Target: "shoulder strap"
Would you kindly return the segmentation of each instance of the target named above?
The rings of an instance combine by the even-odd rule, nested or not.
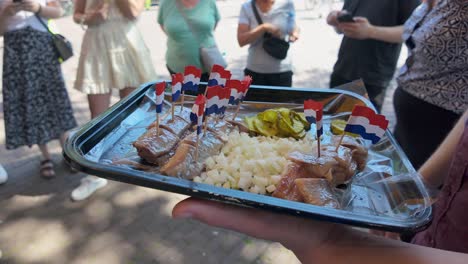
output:
[[[201,46],[201,44],[196,34],[192,24],[190,22],[189,24],[188,18],[185,12],[183,11],[181,6],[179,0],[175,0],[177,9],[182,16],[188,27],[190,31],[194,37],[196,41],[197,41],[199,46]]]
[[[263,22],[260,16],[256,7],[255,0],[251,0],[251,2],[252,8],[258,24],[261,25],[259,24],[263,24]]]
[[[37,19],[43,26],[51,35],[55,36],[55,35],[52,31],[51,32],[49,28],[44,22],[38,15],[39,14],[35,14],[35,16]]]

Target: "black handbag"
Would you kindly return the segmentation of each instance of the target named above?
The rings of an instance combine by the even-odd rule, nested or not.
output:
[[[54,45],[56,50],[59,55],[59,59],[62,63],[63,62],[67,60],[74,55],[73,52],[73,48],[71,42],[67,40],[64,36],[51,32],[47,25],[43,22],[41,18],[36,14],[35,16],[51,35],[52,36]]]
[[[285,59],[290,46],[289,42],[286,41],[282,39],[276,37],[268,33],[265,33],[263,37],[263,42],[262,46],[266,53],[275,58],[281,60]],[[251,1],[252,7],[253,10],[257,21],[259,25],[264,23],[263,22],[259,14],[255,4],[255,1]]]

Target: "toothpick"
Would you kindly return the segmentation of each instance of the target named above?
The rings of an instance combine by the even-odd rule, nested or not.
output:
[[[318,158],[320,158],[321,154],[320,139],[320,135],[317,139],[318,154]]]
[[[160,120],[159,113],[157,113],[156,116],[156,122],[157,132],[157,136],[159,136],[159,128]]]
[[[207,125],[209,117],[210,116],[206,116],[204,123],[204,130],[203,134],[204,132],[203,136],[205,136],[207,129]]]
[[[195,162],[198,162],[199,150],[199,134],[197,133],[196,149],[195,156]]]
[[[236,109],[232,119],[233,122],[236,118],[240,109],[241,102],[239,102]]]
[[[184,99],[185,91],[182,91],[181,107],[181,109],[180,111],[182,112],[183,111],[184,103]]]
[[[171,110],[172,118],[171,120],[173,121],[174,119],[175,103],[173,101],[172,104]]]
[[[335,152],[338,152],[339,146],[341,145],[344,138],[346,132],[344,130],[343,133],[337,146],[336,147]],[[350,117],[351,119],[352,114],[349,115],[351,116],[349,116],[347,121],[346,124],[347,126],[347,122],[348,124]],[[345,127],[346,129],[346,126]]]

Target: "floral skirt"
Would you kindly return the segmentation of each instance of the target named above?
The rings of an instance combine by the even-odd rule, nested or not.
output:
[[[54,139],[58,139],[61,134],[77,125],[66,88],[57,54],[49,33],[35,30],[30,27],[5,33],[4,38],[3,79],[3,102],[6,137],[6,149],[13,149],[24,145],[31,146],[35,144],[44,144]]]

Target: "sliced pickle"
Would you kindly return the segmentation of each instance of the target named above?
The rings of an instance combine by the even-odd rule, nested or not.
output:
[[[286,108],[278,108],[276,109],[270,109],[251,117],[246,117],[245,122],[250,131],[254,132],[261,135],[268,136],[289,137],[293,137],[297,139],[305,137],[305,131],[309,130],[310,126],[302,114]]]

